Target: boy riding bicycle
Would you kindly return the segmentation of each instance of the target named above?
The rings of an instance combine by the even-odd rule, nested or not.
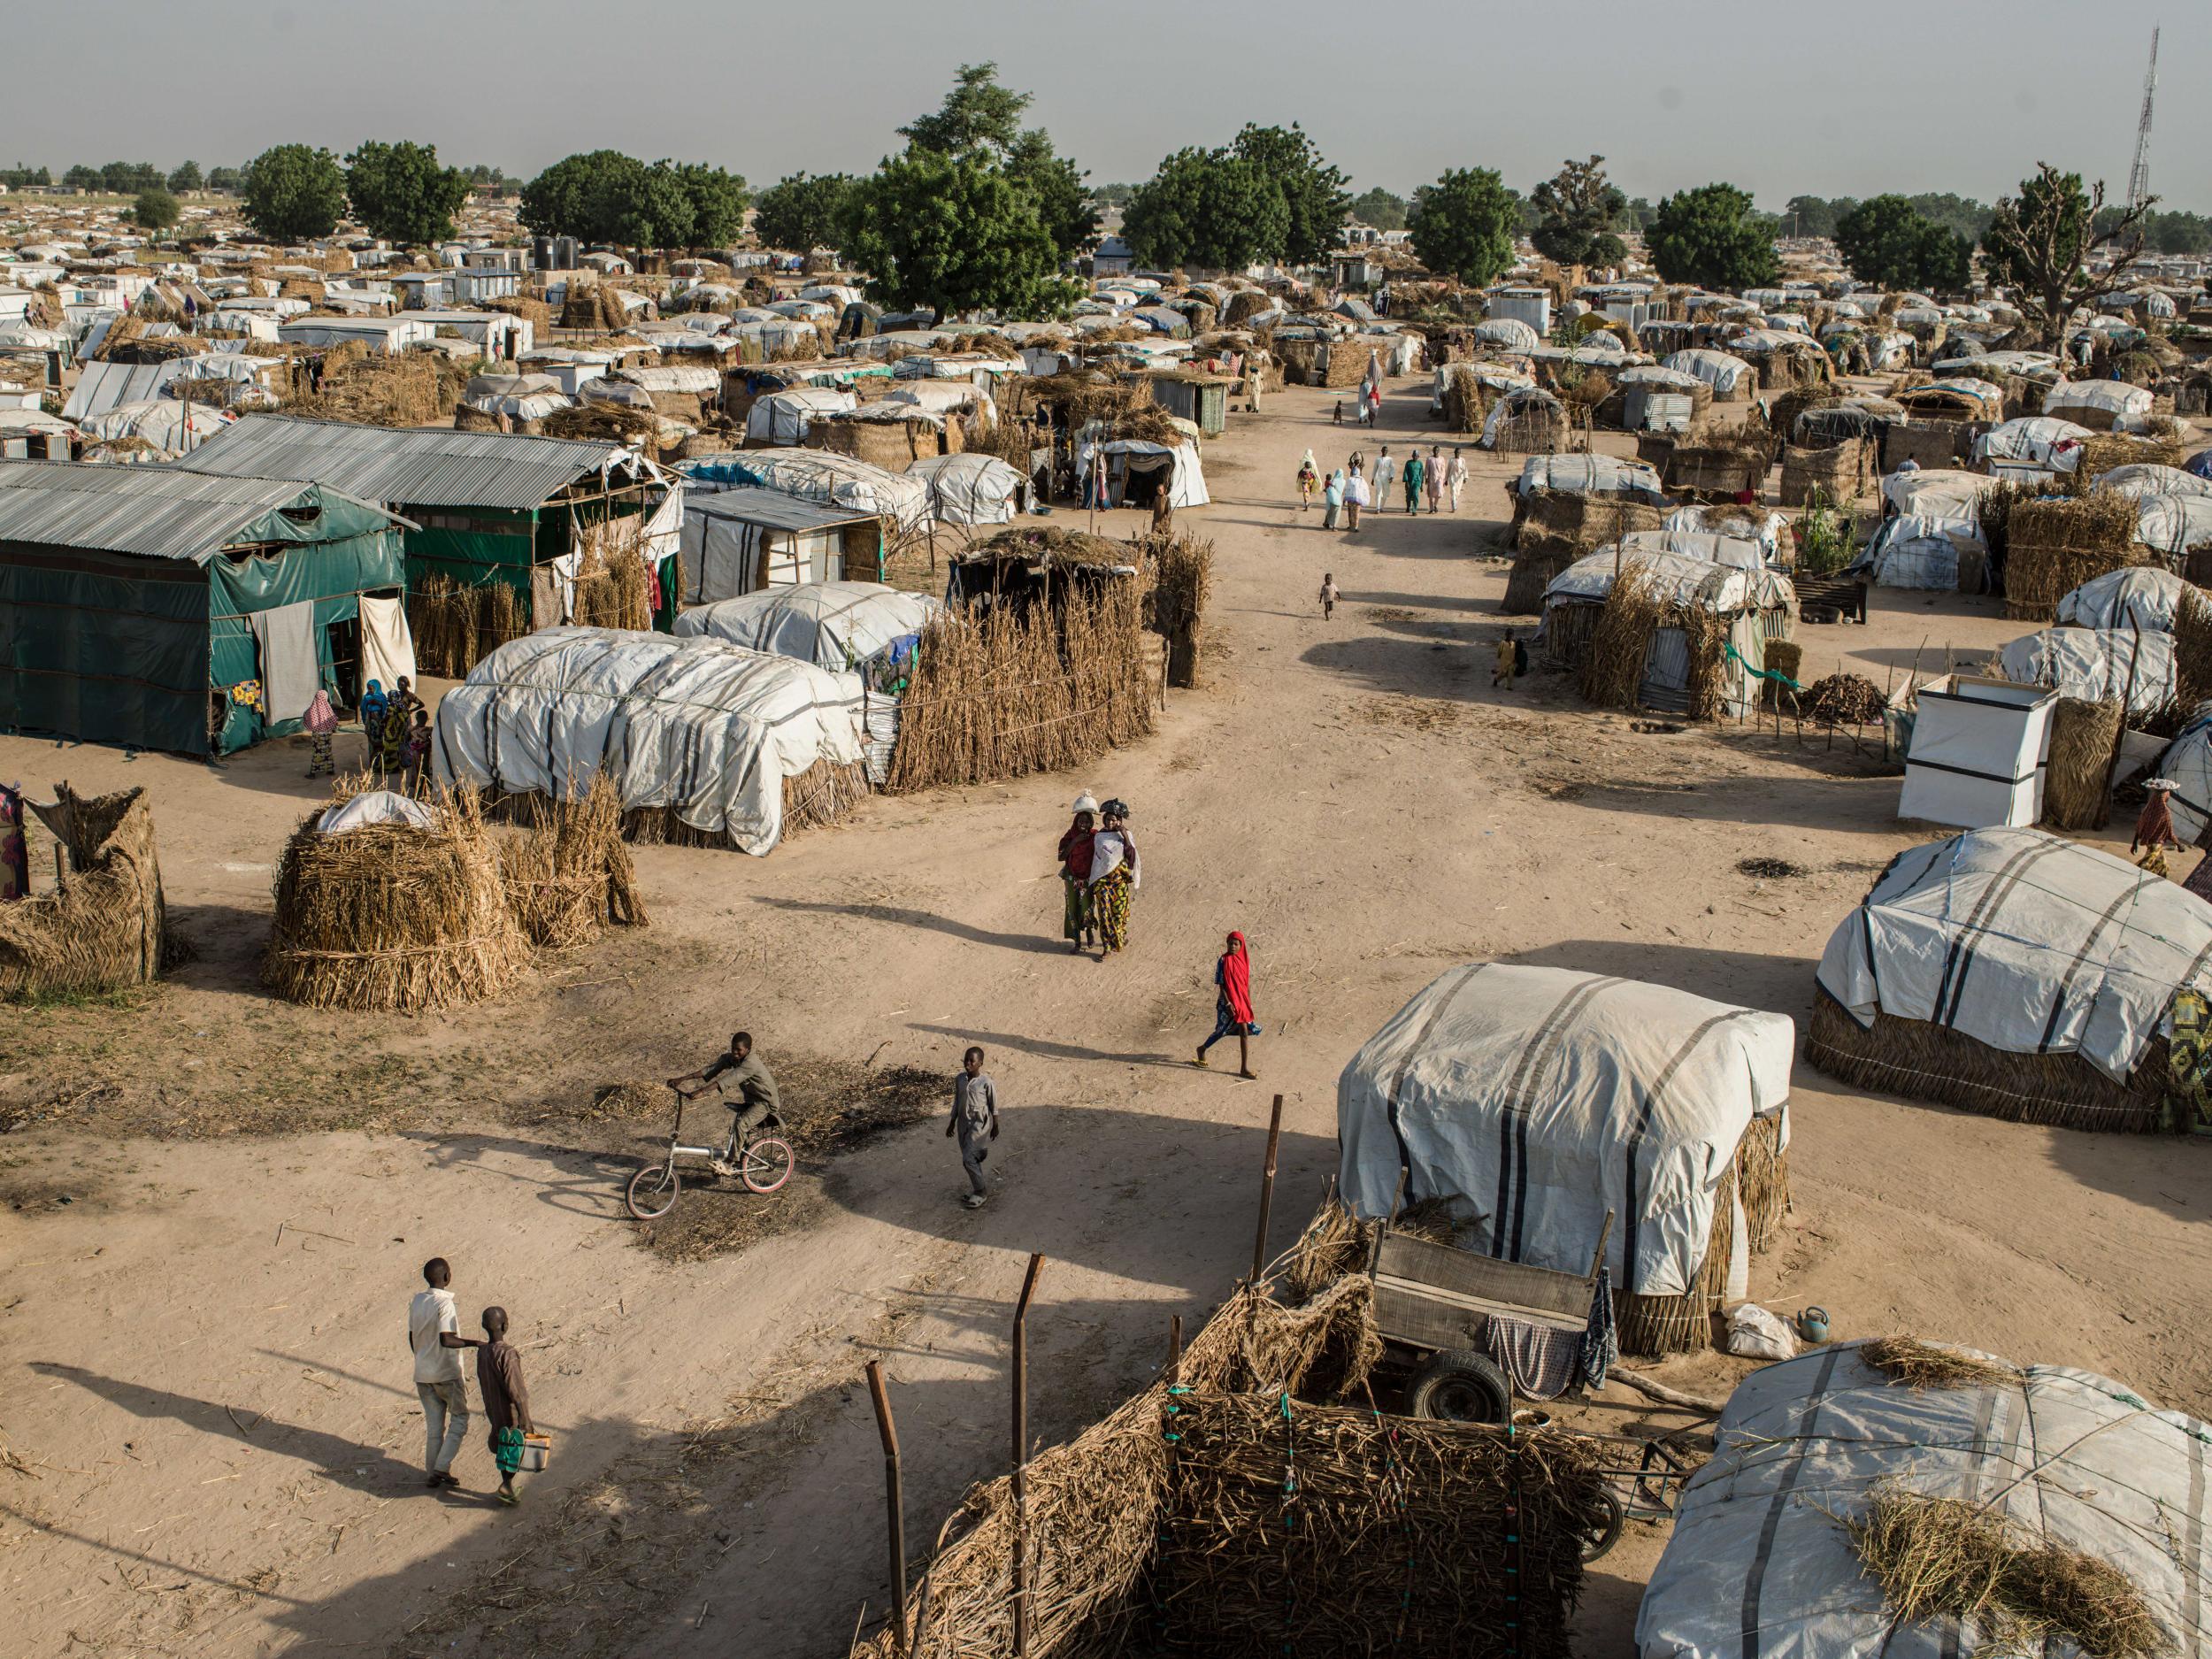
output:
[[[731,1037],[728,1049],[698,1071],[666,1080],[687,1101],[695,1100],[711,1086],[718,1090],[734,1116],[726,1158],[713,1161],[718,1174],[735,1173],[730,1161],[763,1124],[779,1114],[780,1099],[774,1078],[763,1061],[753,1055],[751,1033],[739,1031]],[[739,1098],[730,1101],[727,1091],[733,1084]]]

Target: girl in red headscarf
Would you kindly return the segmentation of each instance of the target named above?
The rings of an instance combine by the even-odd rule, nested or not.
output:
[[[1213,1044],[1230,1035],[1236,1035],[1240,1045],[1240,1077],[1251,1079],[1256,1075],[1249,1068],[1248,1039],[1260,1033],[1261,1028],[1255,1018],[1251,995],[1249,956],[1243,934],[1233,931],[1227,935],[1226,949],[1217,961],[1215,976],[1217,987],[1217,1023],[1212,1034],[1197,1047],[1194,1064],[1202,1068],[1208,1064],[1207,1053]]]

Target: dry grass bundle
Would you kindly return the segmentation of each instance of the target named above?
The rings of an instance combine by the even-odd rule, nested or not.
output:
[[[514,588],[498,579],[474,588],[433,572],[407,596],[408,616],[419,666],[423,673],[459,680],[490,651],[529,631],[529,619]]]
[[[1929,1100],[2006,1120],[2091,1130],[2142,1133],[2162,1124],[2170,1061],[2164,1038],[2152,1038],[2126,1085],[2115,1083],[2078,1054],[2016,1054],[1998,1050],[1949,1027],[1878,1012],[1866,1030],[1825,992],[1816,995],[1805,1050],[1807,1061],[1824,1072],[1866,1089]]]
[[[2212,605],[2194,586],[2185,589],[2176,613],[2174,634],[2177,701],[2185,709],[2194,709],[2200,702],[2212,697]]]
[[[1765,641],[1761,666],[1767,673],[1781,675],[1791,682],[1797,681],[1802,664],[1803,648],[1800,642],[1778,639]],[[1762,682],[1770,701],[1785,688],[1778,681]]]
[[[619,296],[619,291],[610,284],[580,281],[572,277],[566,287],[560,322],[562,328],[604,333],[618,332],[627,326],[629,313]]]
[[[1933,1343],[1909,1336],[1893,1336],[1861,1344],[1855,1351],[1862,1361],[1888,1376],[1892,1382],[1907,1387],[1947,1389],[1985,1386],[2017,1386],[2021,1375],[2015,1367],[1955,1348]]]
[[[1479,433],[1487,411],[1488,400],[1475,369],[1470,365],[1455,364],[1448,370],[1443,396],[1443,417],[1447,430],[1465,434]]]
[[[1508,614],[1534,614],[1540,607],[1543,592],[1549,582],[1574,561],[1633,532],[1658,529],[1666,515],[1663,509],[1626,497],[1545,489],[1517,500],[1514,530],[1516,556],[1502,607]]]
[[[278,867],[272,938],[262,964],[263,981],[279,995],[311,1007],[381,1011],[446,1008],[496,995],[512,982],[527,961],[530,946],[508,908],[498,852],[471,794],[442,794],[434,803],[435,828],[386,822],[325,835],[319,827],[326,812],[369,786],[366,779],[341,780],[331,805],[309,814],[288,843]]]
[[[2122,703],[2061,697],[2053,716],[2044,788],[2042,822],[2055,829],[2079,830],[2102,828],[2111,816],[2108,781],[2123,719]]]
[[[1155,540],[1148,543],[1157,575],[1151,591],[1152,626],[1167,642],[1167,678],[1169,685],[1187,689],[1199,684],[1199,634],[1210,596],[1214,549],[1212,541],[1187,533],[1164,540]]]
[[[2017,500],[2008,508],[2004,572],[2007,616],[2014,619],[2047,621],[2055,616],[2058,600],[2074,588],[2105,573],[2154,557],[2136,541],[2139,515],[2136,503],[2115,491],[2095,489],[2082,496]]]
[[[150,981],[181,956],[169,937],[150,810],[140,789],[97,797],[80,796],[65,782],[57,785],[55,805],[31,807],[66,852],[66,863],[56,892],[0,906],[0,996],[35,998],[105,991]]]
[[[1864,677],[1854,674],[1839,673],[1828,676],[1809,687],[1803,700],[1804,711],[1811,718],[1824,723],[1864,725],[1880,721],[1886,703],[1880,688]]]
[[[1685,714],[1692,720],[1709,723],[1719,721],[1725,710],[1726,695],[1731,680],[1726,650],[1730,626],[1718,615],[1701,607],[1672,610],[1663,619],[1663,624],[1681,630],[1687,648],[1687,666]]]
[[[783,837],[829,824],[869,795],[870,789],[865,762],[845,764],[821,757],[800,773],[783,776],[780,787]],[[676,807],[631,808],[622,815],[622,833],[634,844],[728,849],[735,844],[726,832],[701,830],[683,821]]]
[[[553,325],[552,312],[549,304],[542,298],[527,296],[509,296],[492,298],[484,302],[483,309],[515,316],[532,326],[534,337],[541,340]]]
[[[2184,458],[2184,444],[2177,438],[2101,432],[2082,441],[2076,471],[2068,477],[2085,490],[2095,478],[2118,466],[2131,465],[2158,465],[2178,467]]]
[[[1546,397],[1525,397],[1509,406],[1509,411],[1490,433],[1489,447],[1497,453],[1551,454],[1568,449],[1570,425],[1567,410],[1560,403]]]
[[[1832,447],[1814,448],[1788,445],[1784,449],[1778,499],[1783,506],[1808,505],[1816,492],[1830,503],[1849,503],[1864,492],[1869,481],[1869,446],[1864,439],[1854,437]]]
[[[602,402],[587,402],[550,412],[544,420],[545,435],[565,439],[607,440],[630,444],[642,441],[657,445],[661,422],[657,413],[626,404]]]
[[[949,609],[933,618],[922,635],[913,679],[901,705],[901,725],[887,788],[901,793],[950,783],[979,782],[1073,766],[1150,732],[1154,719],[1142,629],[1143,597],[1138,583],[1124,579],[1069,585],[1050,603]]]
[[[1612,583],[1580,664],[1579,688],[1585,700],[1601,707],[1634,709],[1638,706],[1648,649],[1664,609],[1658,588],[1643,565],[1630,562],[1620,572]]]
[[[533,795],[534,810],[526,830],[501,848],[501,873],[510,910],[528,943],[536,948],[563,949],[583,944],[595,936],[602,921],[643,927],[648,923],[629,850],[622,838],[623,817],[618,793],[603,772],[584,794],[557,803]]]
[[[2168,1637],[2136,1583],[2116,1566],[2024,1528],[1982,1504],[1920,1494],[1894,1480],[1873,1487],[1863,1515],[1842,1521],[1869,1577],[1879,1585],[1898,1624],[1955,1624],[1973,1627],[1980,1641],[1996,1651],[2035,1655],[2070,1646],[2089,1659],[2145,1659],[2169,1647]]]
[[[1669,1297],[1617,1289],[1614,1297],[1617,1340],[1622,1353],[1641,1358],[1701,1351],[1712,1345],[1713,1317],[1724,1296],[1734,1257],[1733,1208],[1741,1193],[1741,1149],[1738,1160],[1715,1194],[1713,1217],[1702,1261],[1687,1293]]]
[[[458,363],[438,350],[416,350],[396,357],[367,356],[335,360],[335,352],[325,357],[320,390],[307,390],[286,400],[287,408],[303,416],[385,426],[415,426],[451,421],[475,365]]]
[[[958,434],[956,419],[936,420],[918,409],[910,416],[893,419],[851,414],[814,416],[810,419],[804,447],[854,457],[892,472],[905,472],[917,459],[960,451]]]
[[[576,626],[641,631],[651,628],[651,574],[642,550],[634,536],[611,542],[600,538],[588,542],[574,583],[570,609],[572,620]]]
[[[164,389],[165,396],[197,405],[219,409],[227,409],[244,394],[259,389],[248,381],[223,376],[192,376],[178,378],[170,381]]]

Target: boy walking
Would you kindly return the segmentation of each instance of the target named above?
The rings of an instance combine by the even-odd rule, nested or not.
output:
[[[414,1377],[426,1419],[426,1486],[434,1488],[459,1486],[449,1469],[465,1440],[469,1420],[464,1377],[457,1350],[480,1346],[473,1340],[459,1336],[449,1263],[442,1258],[431,1258],[422,1269],[426,1288],[413,1298],[409,1313],[409,1342],[414,1363]]]
[[[1324,612],[1325,620],[1332,619],[1334,604],[1340,595],[1340,591],[1334,582],[1333,573],[1325,573],[1319,592],[1319,601]]]
[[[510,1319],[504,1308],[495,1306],[485,1309],[480,1318],[488,1340],[478,1346],[476,1363],[481,1402],[490,1430],[489,1445],[502,1479],[496,1501],[511,1507],[519,1502],[512,1481],[521,1464],[525,1435],[534,1432],[518,1352],[506,1340]]]
[[[996,1139],[1000,1129],[995,1085],[983,1071],[985,1054],[980,1047],[970,1047],[964,1053],[962,1071],[953,1081],[951,1114],[946,1133],[948,1138],[957,1136],[963,1164],[972,1188],[963,1201],[967,1209],[980,1209],[987,1201],[988,1188],[981,1168],[988,1152],[988,1143]]]

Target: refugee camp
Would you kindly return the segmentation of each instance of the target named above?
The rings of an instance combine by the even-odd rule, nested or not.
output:
[[[12,1655],[913,1659],[2195,1659],[2212,1626],[2212,40],[2170,8],[1633,7],[904,12],[490,4],[352,9],[211,3],[12,17],[0,169],[0,1522]]]

